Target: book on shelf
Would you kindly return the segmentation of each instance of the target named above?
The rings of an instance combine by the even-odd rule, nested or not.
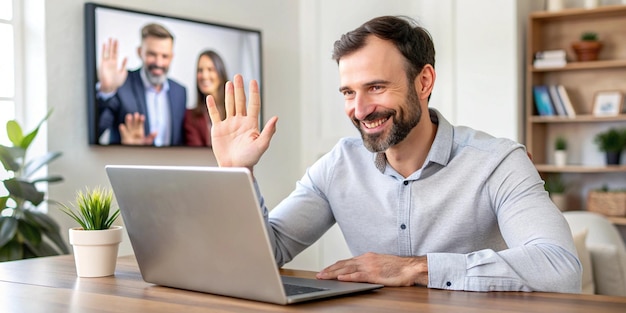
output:
[[[553,68],[564,67],[567,63],[567,59],[565,50],[561,49],[556,50],[551,50],[539,51],[534,54],[534,58],[533,65],[536,68]]]
[[[558,90],[556,85],[549,85],[548,88],[551,100],[554,107],[557,115],[560,116],[567,116],[566,110],[564,104],[561,99],[558,93]]]
[[[557,85],[557,88],[558,94],[565,108],[566,114],[568,117],[572,118],[576,117],[576,113],[574,108],[571,102],[567,92],[564,86],[562,85]]]
[[[557,49],[555,50],[549,50],[539,51],[535,53],[534,58],[537,59],[560,59],[565,60],[566,58],[566,51],[563,49]]]
[[[555,115],[555,111],[550,97],[549,90],[547,85],[534,85],[533,88],[533,92],[535,103],[535,105],[540,116],[551,116]]]

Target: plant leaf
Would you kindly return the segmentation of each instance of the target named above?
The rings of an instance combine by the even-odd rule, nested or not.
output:
[[[31,182],[34,184],[40,182],[45,182],[52,183],[59,182],[63,181],[63,177],[62,177],[58,175],[52,175],[54,176],[49,176],[41,178],[36,179]]]
[[[9,198],[9,196],[4,196],[6,197],[0,197],[0,214],[5,207],[6,209],[6,204]]]
[[[19,146],[25,149],[27,149],[30,145],[36,136],[40,128],[45,121],[49,118],[52,113],[53,109],[51,108],[46,115],[39,123],[36,127],[35,129],[25,136],[24,137]]]
[[[59,249],[63,254],[67,254],[70,253],[69,249],[65,242],[61,236],[58,230],[56,231],[51,230],[47,229],[42,229],[44,235],[48,237]]]
[[[32,251],[33,256],[40,257],[48,256],[57,255],[60,253],[50,245],[44,241],[43,241],[38,244],[39,245],[34,246],[29,243],[25,243],[25,244],[27,248],[31,253]]]
[[[34,184],[16,179],[17,178],[14,178],[3,181],[6,188],[12,196],[18,198],[26,200],[30,202],[36,206],[40,204],[44,199],[44,193],[37,190]]]
[[[23,137],[23,132],[21,127],[17,121],[13,120],[11,120],[7,122],[6,126],[7,134],[9,138],[9,139],[13,144],[15,146],[21,146],[24,136]]]
[[[42,237],[41,233],[37,227],[29,223],[25,220],[18,220],[18,232],[24,239],[24,243],[28,243],[32,246],[38,246],[42,241]]]
[[[8,261],[22,259],[24,255],[24,250],[23,246],[15,240],[9,242],[5,245],[0,247],[0,262],[4,261]]]
[[[56,159],[63,154],[60,152],[48,152],[47,154],[37,158],[30,160],[24,167],[22,174],[23,177],[29,177],[33,174],[39,169],[43,166]]]
[[[60,227],[54,220],[44,213],[30,210],[24,210],[23,213],[25,218],[29,223],[34,225],[40,228],[47,229],[45,230],[59,231]]]
[[[18,228],[18,220],[14,217],[0,217],[0,248],[12,240],[15,236],[17,232]]]
[[[0,160],[6,170],[15,172],[20,169],[20,164],[17,159],[23,159],[25,155],[25,150],[20,148],[11,147],[7,147],[0,144]]]

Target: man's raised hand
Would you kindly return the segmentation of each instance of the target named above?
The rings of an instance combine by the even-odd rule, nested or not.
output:
[[[253,167],[259,160],[269,146],[271,138],[275,132],[276,128],[277,117],[272,117],[266,124],[261,133],[259,129],[259,113],[261,108],[259,87],[255,79],[250,81],[249,88],[250,98],[247,106],[243,83],[243,77],[237,74],[233,80],[226,83],[225,98],[226,117],[223,121],[212,96],[207,97],[207,106],[212,125],[211,132],[213,152],[220,167],[248,167],[252,173]]]
[[[108,45],[103,43],[100,66],[98,68],[98,79],[100,83],[100,91],[106,93],[115,92],[126,80],[128,73],[126,69],[127,58],[123,59],[121,66],[118,67],[118,43],[116,39],[109,38]]]

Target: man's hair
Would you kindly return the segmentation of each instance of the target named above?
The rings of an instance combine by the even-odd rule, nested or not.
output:
[[[163,26],[159,24],[153,23],[151,23],[144,26],[141,31],[141,36],[142,40],[146,39],[148,37],[154,37],[162,39],[166,39],[168,38],[174,40],[174,38],[172,34]]]
[[[381,39],[392,41],[405,58],[405,70],[409,83],[413,82],[426,64],[435,65],[435,51],[433,42],[431,37],[427,30],[420,26],[411,18],[403,16],[382,16],[370,20],[354,30],[342,35],[340,39],[335,42],[332,58],[338,63],[342,57],[352,53],[363,47],[368,36],[373,35]]]

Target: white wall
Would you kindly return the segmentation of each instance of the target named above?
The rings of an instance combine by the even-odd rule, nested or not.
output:
[[[215,165],[215,161],[209,149],[165,148],[161,149],[134,147],[93,147],[88,145],[85,75],[83,0],[50,0],[45,2],[45,65],[39,73],[47,78],[43,90],[36,85],[27,83],[27,97],[40,96],[47,88],[46,105],[55,110],[47,125],[48,131],[48,149],[52,151],[63,151],[63,156],[49,166],[49,172],[62,174],[65,179],[64,183],[49,185],[49,198],[67,203],[73,199],[75,191],[86,186],[109,185],[104,170],[105,164]],[[265,117],[279,116],[278,129],[270,148],[255,171],[268,204],[271,208],[289,193],[300,173],[300,152],[296,149],[299,139],[300,128],[299,124],[300,108],[298,104],[300,92],[297,82],[300,75],[300,59],[298,41],[298,2],[287,0],[268,0],[260,1],[238,0],[225,1],[213,0],[138,0],[134,1],[108,0],[99,3],[164,14],[258,29],[262,31],[263,49]],[[75,225],[68,218],[51,207],[49,211],[54,218],[61,221],[62,230]],[[125,255],[132,252],[126,237],[120,252]],[[176,62],[195,62],[195,60],[176,60]],[[288,14],[275,14],[278,12],[291,12]],[[285,157],[285,151],[289,151],[289,156]]]
[[[484,129],[497,135],[517,139],[517,120],[522,78],[517,64],[522,48],[519,41],[523,27],[519,23],[521,3],[537,3],[537,1],[493,0],[464,1],[454,0],[326,0],[312,1],[268,0],[260,1],[244,0],[222,1],[217,0],[137,1],[107,0],[100,3],[165,14],[261,29],[263,33],[263,50],[265,120],[274,115],[279,116],[278,129],[271,146],[255,171],[269,207],[273,207],[290,192],[308,165],[332,147],[339,137],[357,134],[343,113],[343,101],[337,92],[338,76],[335,63],[330,58],[333,43],[341,34],[358,26],[369,18],[383,14],[408,15],[419,20],[433,35],[437,52],[437,81],[431,103],[453,122]],[[63,174],[65,183],[50,186],[50,198],[65,202],[72,201],[75,191],[85,186],[109,185],[103,169],[106,164],[214,165],[215,161],[209,150],[170,148],[157,150],[133,147],[90,147],[87,143],[83,25],[83,0],[48,0],[43,13],[45,20],[45,41],[43,45],[46,83],[43,91],[32,85],[27,86],[28,98],[43,94],[48,107],[54,107],[55,111],[48,124],[48,149],[63,152],[64,156],[50,165],[49,172]],[[334,227],[320,242],[304,252],[288,266],[309,269],[318,269],[348,255],[340,232]],[[63,230],[74,224],[51,208],[53,217],[61,221]],[[477,46],[471,40],[485,38],[485,32],[489,33],[488,47]],[[122,255],[131,252],[127,238],[122,247]]]
[[[336,63],[331,60],[332,45],[342,34],[357,27],[370,18],[381,15],[405,15],[415,19],[430,31],[435,44],[437,78],[430,104],[442,112],[452,123],[465,125],[486,131],[496,136],[519,140],[518,122],[523,80],[522,59],[525,21],[529,8],[542,1],[490,0],[463,1],[459,0],[394,0],[342,1],[322,0],[318,1],[301,1],[302,72],[301,87],[301,115],[302,125],[301,142],[303,170],[334,145],[341,136],[359,135],[343,112],[343,100],[337,89],[339,81]],[[339,228],[335,226],[315,245],[309,248],[288,266],[316,269],[332,264],[338,259],[351,257]]]

